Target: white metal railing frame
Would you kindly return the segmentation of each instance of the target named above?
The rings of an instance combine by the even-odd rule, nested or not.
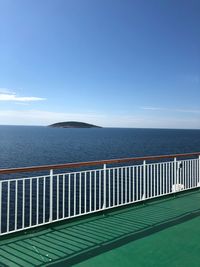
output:
[[[112,167],[108,167],[107,164],[115,164],[115,160],[103,161],[98,161],[98,165],[103,163],[103,167],[96,169],[61,173],[55,174],[53,169],[49,165],[50,171],[48,175],[12,179],[0,180],[0,236],[44,225],[51,223],[98,212],[105,210],[143,201],[175,193],[181,191],[189,190],[200,186],[200,153],[192,153],[188,154],[183,154],[151,157],[133,158],[136,161],[142,161],[142,164],[131,165]],[[26,172],[28,168],[0,170],[0,174],[14,173],[19,171]],[[169,161],[147,163],[148,160],[152,160],[174,159]],[[128,162],[127,158],[116,161],[116,163]],[[40,170],[43,167],[30,167],[29,169]],[[27,209],[29,212],[28,223],[27,225],[26,213]],[[182,157],[190,157],[190,159],[176,159]],[[91,166],[87,163],[83,163],[83,166]],[[42,219],[40,219],[40,210],[42,210]],[[77,163],[79,168],[81,163]],[[62,165],[52,165],[56,167]],[[3,194],[6,196],[3,200]],[[35,204],[35,210],[32,208]],[[6,214],[2,213],[4,209]],[[19,186],[20,182],[23,185]],[[11,197],[12,193],[15,196]],[[56,210],[53,209],[56,205]],[[71,163],[75,166],[77,164]]]

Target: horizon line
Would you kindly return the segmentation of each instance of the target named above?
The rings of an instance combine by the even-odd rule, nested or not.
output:
[[[154,127],[123,127],[114,127],[100,126],[100,128],[94,128],[96,129],[100,129],[104,128],[109,129],[144,129],[167,130],[200,130],[200,128],[176,128]],[[15,124],[0,124],[0,126],[11,126],[28,127],[48,127],[51,125],[31,125]],[[62,129],[93,129],[91,128],[80,128],[76,127],[66,128],[62,127],[58,127],[56,128]],[[56,127],[54,127],[55,130]]]

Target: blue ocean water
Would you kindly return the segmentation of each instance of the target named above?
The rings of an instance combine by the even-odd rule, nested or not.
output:
[[[44,127],[12,126],[0,126],[0,168],[5,168],[64,163],[99,160],[116,158],[170,154],[179,153],[196,152],[200,151],[200,130],[185,130],[141,129],[98,128],[86,129],[65,129]],[[7,228],[7,219],[8,203],[10,203],[9,212],[10,210],[9,224],[10,230],[14,229],[15,215],[15,206],[17,202],[17,228],[22,229],[23,211],[25,211],[24,220],[25,226],[34,225],[37,223],[37,215],[40,223],[49,220],[51,209],[53,214],[53,219],[62,218],[63,214],[62,212],[64,203],[66,203],[64,214],[65,217],[70,216],[80,211],[94,209],[94,198],[100,210],[103,206],[104,201],[103,180],[97,177],[95,188],[93,176],[90,184],[90,178],[87,174],[86,185],[84,185],[84,177],[80,176],[74,185],[74,176],[71,174],[71,185],[69,188],[69,176],[65,178],[65,198],[63,202],[63,197],[58,197],[57,192],[62,195],[63,193],[63,181],[61,175],[58,181],[55,175],[53,179],[53,203],[50,210],[50,179],[47,175],[46,181],[45,194],[44,193],[44,181],[42,177],[39,181],[37,190],[37,183],[36,179],[26,180],[23,186],[23,181],[11,182],[9,187],[8,182],[2,183],[2,214],[0,223],[2,232],[5,232]],[[124,174],[121,173],[119,177],[119,196],[124,196],[120,200],[123,205],[125,198],[125,183]],[[142,196],[144,192],[139,186],[140,184],[135,181],[134,190],[132,193],[135,199]],[[116,178],[113,186],[112,181],[110,192],[117,199],[116,190],[114,194],[113,188],[116,188]],[[25,188],[25,207],[23,208],[23,188]],[[108,189],[106,192],[106,204],[108,207]],[[16,183],[18,192],[17,201],[15,200],[16,190]],[[12,178],[22,178],[22,176],[12,175]],[[8,176],[2,175],[0,179],[4,180]],[[43,206],[44,197],[45,195],[45,214]],[[32,214],[32,220],[30,224],[29,214]],[[96,198],[94,195],[94,187],[97,191]],[[8,202],[8,192],[10,189],[10,199]],[[83,185],[79,188],[80,179]],[[32,187],[32,192],[30,196],[30,187]],[[40,173],[34,173],[35,177]],[[32,200],[32,208],[29,207]],[[92,192],[88,191],[91,186]],[[82,204],[79,206],[80,198]],[[105,184],[108,185],[108,178]],[[70,195],[70,201],[67,200]],[[67,207],[70,202],[70,208]],[[80,197],[80,190],[82,193]]]
[[[200,130],[185,130],[163,129],[142,129],[108,128],[76,129],[68,129],[32,126],[0,126],[0,168],[20,167],[27,166],[50,164],[99,160],[117,158],[140,156],[169,154],[173,153],[196,152],[200,151]]]

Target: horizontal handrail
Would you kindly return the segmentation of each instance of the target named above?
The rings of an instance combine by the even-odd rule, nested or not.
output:
[[[48,165],[38,166],[26,167],[16,168],[4,169],[0,169],[0,175],[3,174],[9,174],[27,172],[46,171],[44,170],[58,169],[77,168],[91,166],[95,166],[107,164],[111,164],[124,163],[134,161],[142,161],[166,159],[175,158],[185,157],[200,156],[200,152],[194,152],[194,153],[174,154],[169,155],[151,156],[140,157],[126,158],[116,159],[104,160],[96,161],[84,162],[70,163],[62,164]]]

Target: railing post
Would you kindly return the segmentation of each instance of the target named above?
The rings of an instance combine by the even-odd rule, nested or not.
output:
[[[103,165],[103,170],[104,184],[104,193],[103,193],[104,195],[103,200],[104,198],[103,203],[103,209],[107,208],[106,207],[106,164]]]
[[[174,161],[174,190],[176,193],[177,185],[177,160],[175,156]]]
[[[197,186],[199,186],[200,188],[200,154],[198,157],[198,181]]]
[[[1,223],[2,217],[2,181],[0,181],[0,235],[2,231],[2,221]]]
[[[146,162],[144,159],[143,164],[143,193],[142,200],[145,200],[146,198]]]
[[[49,203],[49,207],[50,211],[49,212],[49,221],[52,222],[53,218],[53,169],[51,169],[50,172],[50,188]]]
[[[180,184],[181,183],[180,179],[181,177],[182,163],[181,161],[178,161],[178,165],[177,174],[177,184]]]

